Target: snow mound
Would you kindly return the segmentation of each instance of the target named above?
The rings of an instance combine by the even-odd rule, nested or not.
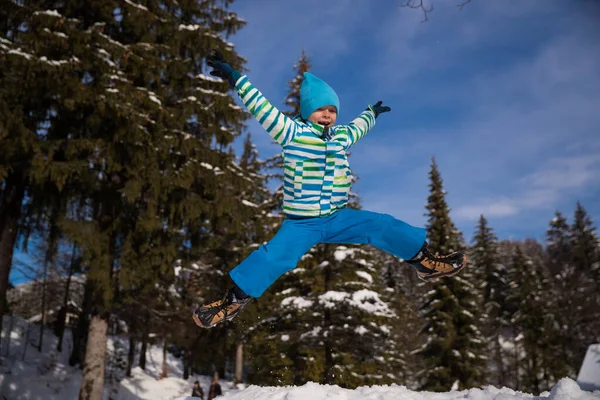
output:
[[[454,400],[459,399],[482,400],[511,400],[515,399],[544,400],[600,400],[600,392],[584,392],[575,381],[569,378],[563,378],[553,388],[550,392],[545,392],[538,396],[519,392],[506,388],[499,389],[492,386],[488,386],[482,389],[472,389],[460,391],[452,391],[444,393],[422,392],[413,391],[399,385],[383,386],[361,387],[354,390],[345,389],[334,385],[322,385],[310,382],[302,386],[296,387],[289,386],[285,387],[268,387],[250,386],[243,391],[226,393],[222,398],[229,400],[393,400],[397,399],[410,400]],[[183,400],[192,399],[191,397],[181,397],[176,400]]]

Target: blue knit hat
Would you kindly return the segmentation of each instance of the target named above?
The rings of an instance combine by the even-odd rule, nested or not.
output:
[[[303,81],[300,90],[300,105],[301,115],[304,120],[308,119],[313,112],[318,109],[325,106],[332,105],[336,107],[338,115],[340,109],[339,98],[335,91],[325,82],[311,73],[305,72]]]

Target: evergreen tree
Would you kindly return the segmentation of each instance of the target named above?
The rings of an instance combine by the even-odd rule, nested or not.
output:
[[[296,287],[300,293],[306,293],[309,289],[303,281],[302,274],[306,269],[300,265],[296,270],[282,277],[259,299],[255,303],[258,321],[249,328],[251,333],[249,340],[250,348],[254,358],[250,362],[250,367],[256,371],[249,375],[249,381],[264,384],[297,384],[307,380],[303,377],[304,363],[303,358],[299,353],[298,333],[301,329],[302,323],[296,316],[297,312],[282,311],[281,302],[292,292],[288,288]],[[266,236],[269,240],[281,226],[284,217],[281,211],[281,207],[283,199],[283,165],[282,152],[266,161],[268,168],[275,171],[268,176],[268,180],[275,180],[280,183],[272,198],[272,207],[279,211],[278,218],[273,218],[271,234]],[[296,74],[293,80],[288,83],[290,89],[285,102],[291,109],[283,112],[288,116],[293,118],[300,113],[300,104],[299,95],[304,73],[311,69],[308,58],[303,49],[300,59],[294,66]],[[270,369],[259,368],[268,365]],[[313,257],[309,254],[305,257]]]
[[[514,363],[509,370],[514,374],[513,387],[530,392],[539,392],[549,389],[560,378],[555,375],[552,359],[555,355],[556,349],[553,344],[557,337],[556,322],[549,306],[550,297],[548,289],[550,283],[546,272],[543,267],[543,250],[540,244],[533,240],[527,240],[515,246],[510,266],[511,286],[507,300],[515,305],[515,311],[512,316],[511,323],[514,329],[513,341],[514,345],[514,351],[512,356]]]
[[[302,259],[297,268],[282,277],[256,303],[264,312],[259,315],[260,320],[251,327],[250,345],[253,355],[251,366],[254,371],[249,376],[251,382],[266,384],[303,384],[310,380],[350,387],[368,384],[393,382],[396,377],[392,374],[394,362],[386,362],[399,355],[385,341],[390,338],[390,327],[395,315],[389,302],[392,296],[385,297],[386,286],[382,284],[380,267],[376,262],[373,249],[321,244],[311,249]],[[290,83],[290,91],[285,102],[291,109],[285,113],[289,116],[297,116],[300,112],[299,94],[304,72],[310,69],[309,59],[304,51],[294,69],[298,73]],[[350,206],[359,208],[358,201],[353,201]]]
[[[477,288],[481,296],[480,300],[483,311],[481,329],[485,337],[488,348],[488,368],[490,375],[491,383],[500,387],[505,386],[506,369],[504,364],[505,356],[501,343],[504,339],[502,333],[508,322],[505,317],[506,308],[505,297],[508,290],[505,266],[500,263],[497,245],[497,238],[485,217],[481,215],[478,223],[470,253],[470,269],[474,271],[475,280],[482,285]]]
[[[565,342],[565,325],[567,318],[565,305],[569,302],[565,298],[566,277],[571,269],[572,252],[570,240],[570,230],[567,219],[557,210],[546,233],[546,260],[544,264],[550,276],[550,282],[549,289],[552,294],[548,300],[546,314],[554,319],[554,325],[559,327],[554,336],[549,339],[549,345],[554,355],[548,362],[550,369],[557,375],[561,377],[572,375],[576,372],[569,364],[570,360],[567,355],[568,351]]]
[[[292,119],[300,115],[300,90],[304,77],[304,72],[309,72],[311,68],[310,59],[303,48],[300,58],[293,67],[296,74],[292,80],[288,82],[289,90],[284,102],[289,109],[281,112]],[[266,164],[269,168],[275,170],[270,177],[280,183],[276,190],[273,199],[276,203],[276,207],[281,207],[283,199],[283,170],[284,166],[281,152],[267,160]]]
[[[486,363],[484,337],[477,327],[482,326],[479,320],[480,316],[473,274],[467,269],[453,278],[443,278],[432,284],[432,288],[426,295],[421,310],[425,323],[421,332],[427,336],[427,342],[418,352],[430,366],[421,373],[423,389],[437,391],[447,391],[457,382],[460,388],[477,387],[485,382],[485,367]],[[429,246],[433,250],[443,254],[464,249],[462,235],[456,228],[449,215],[450,210],[445,199],[446,192],[436,163],[433,159],[430,174],[430,193],[426,207],[428,219],[426,227]]]
[[[293,118],[300,114],[300,90],[304,77],[304,73],[311,70],[310,58],[303,49],[299,58],[293,68],[296,74],[292,80],[288,82],[289,91],[287,97],[286,95],[285,103],[289,108],[289,110],[282,112],[286,115]]]
[[[569,230],[569,226],[566,218],[557,210],[554,217],[550,222],[550,226],[546,233],[547,251],[548,259],[546,263],[551,274],[558,279],[560,279],[560,275],[567,269],[571,261],[572,254]]]
[[[565,376],[570,376],[574,377],[580,364],[575,364],[574,355],[572,351],[578,316],[578,312],[573,307],[574,296],[581,287],[581,274],[573,264],[573,243],[571,239],[571,229],[565,217],[557,210],[555,216],[551,221],[549,229],[547,230],[546,265],[552,277],[551,286],[554,295],[548,305],[556,319],[556,325],[560,327],[559,335],[555,340],[556,356],[551,363],[555,371],[559,371]]]
[[[589,344],[598,342],[600,329],[600,302],[600,285],[598,285],[598,270],[600,263],[599,241],[595,232],[596,230],[592,220],[582,205],[578,201],[574,216],[573,223],[570,229],[569,240],[572,251],[572,258],[573,270],[568,279],[573,283],[567,288],[571,291],[563,294],[570,297],[570,305],[578,305],[570,308],[569,315],[570,319],[569,336],[571,346],[570,351],[572,359],[572,364],[575,369],[581,365]]]
[[[378,264],[382,266],[382,281],[386,288],[383,294],[384,301],[388,301],[397,317],[389,321],[390,333],[390,339],[386,344],[388,351],[386,360],[394,375],[393,379],[395,383],[416,389],[419,385],[416,373],[423,368],[423,361],[415,351],[422,346],[423,339],[419,332],[422,325],[422,321],[415,306],[423,294],[418,284],[419,280],[416,274],[406,263],[389,254],[379,250],[376,254]]]
[[[107,321],[112,305],[112,293],[118,282],[132,282],[131,288],[137,290],[162,281],[167,288],[172,279],[172,265],[177,253],[191,237],[203,231],[208,216],[228,214],[235,221],[240,200],[221,188],[238,185],[231,154],[222,150],[237,136],[245,116],[227,92],[227,84],[202,74],[203,60],[210,48],[220,48],[239,64],[232,47],[220,36],[233,33],[244,24],[227,7],[231,1],[194,3],[171,2],[134,4],[106,0],[89,5],[58,2],[30,2],[26,8],[15,2],[2,11],[2,54],[0,110],[3,114],[0,138],[3,148],[12,149],[0,156],[3,191],[1,216],[9,209],[12,220],[2,221],[1,272],[8,275],[7,255],[12,254],[15,227],[25,191],[36,194],[51,185],[65,202],[72,196],[80,203],[80,216],[65,214],[60,228],[81,248],[94,310],[91,322],[86,358],[81,398],[96,397],[102,386],[102,374],[94,374],[94,367],[103,364]]]

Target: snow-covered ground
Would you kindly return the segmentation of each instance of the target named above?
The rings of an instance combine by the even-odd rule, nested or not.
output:
[[[37,345],[39,340],[39,326],[34,324],[29,325],[25,320],[17,317],[13,318],[9,352],[7,356],[8,339],[7,334],[11,323],[9,317],[5,317],[3,326],[2,345],[0,352],[0,400],[63,400],[78,399],[82,371],[78,368],[69,366],[68,361],[72,346],[72,338],[69,330],[65,335],[62,354],[56,351],[57,338],[49,327],[45,329],[42,352],[38,351]],[[192,376],[187,381],[182,379],[182,362],[168,352],[167,362],[168,368],[168,378],[158,379],[162,371],[162,348],[161,344],[148,347],[147,355],[146,370],[137,367],[132,370],[132,377],[124,378],[114,385],[105,384],[104,399],[121,400],[133,400],[142,399],[153,400],[184,399],[192,393],[193,382],[197,379],[207,395],[211,378],[207,376]],[[108,346],[111,362],[117,362],[119,357],[126,359],[128,341],[110,336]],[[232,391],[237,392],[229,382],[221,379],[220,383],[224,393]],[[28,347],[24,347],[28,326],[31,327],[28,337]]]
[[[452,400],[456,399],[489,400],[536,399],[561,400],[600,400],[600,391],[593,392],[583,392],[574,380],[566,378],[556,384],[551,391],[535,396],[518,392],[506,388],[498,389],[492,386],[481,389],[474,389],[442,393],[418,392],[409,390],[402,386],[385,386],[361,387],[354,390],[348,390],[333,386],[321,385],[313,383],[309,383],[300,387],[264,387],[250,386],[245,390],[234,393],[228,393],[223,398],[229,400],[344,400]]]
[[[5,320],[0,362],[0,400],[59,400],[77,399],[82,371],[67,364],[72,344],[70,333],[66,335],[62,353],[56,353],[56,338],[50,329],[46,330],[42,353],[37,348],[39,333],[37,325],[31,325],[27,349],[24,348],[27,324],[23,319],[14,318],[8,356],[6,351],[8,330],[10,323],[9,318]],[[442,393],[417,392],[398,385],[365,387],[349,390],[334,386],[310,383],[297,387],[268,387],[250,386],[246,388],[233,388],[231,383],[221,379],[224,400],[387,400],[395,399],[416,400],[449,400],[460,399],[483,400],[541,399],[554,400],[600,400],[600,391],[590,392],[583,391],[574,380],[566,378],[556,384],[551,391],[539,394],[520,393],[508,388],[497,388],[490,386],[482,388]],[[162,348],[158,345],[148,349],[146,371],[135,367],[130,378],[125,378],[115,385],[105,384],[104,399],[124,400],[155,399],[166,400],[170,399],[187,400],[195,380],[199,380],[206,397],[210,380],[208,376],[195,376],[183,381],[180,360],[169,354],[167,360],[169,376],[161,380]],[[126,342],[118,338],[109,338],[109,351],[114,363],[127,349]]]

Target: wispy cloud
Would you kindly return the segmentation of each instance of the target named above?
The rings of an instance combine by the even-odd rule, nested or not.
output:
[[[475,203],[466,204],[456,209],[455,216],[460,219],[475,220],[482,214],[488,217],[503,217],[512,216],[535,209],[553,209],[560,200],[589,186],[597,187],[600,182],[600,152],[597,148],[596,151],[583,155],[550,159],[535,172],[518,180],[517,186],[512,196],[503,196],[499,198],[478,199]]]

